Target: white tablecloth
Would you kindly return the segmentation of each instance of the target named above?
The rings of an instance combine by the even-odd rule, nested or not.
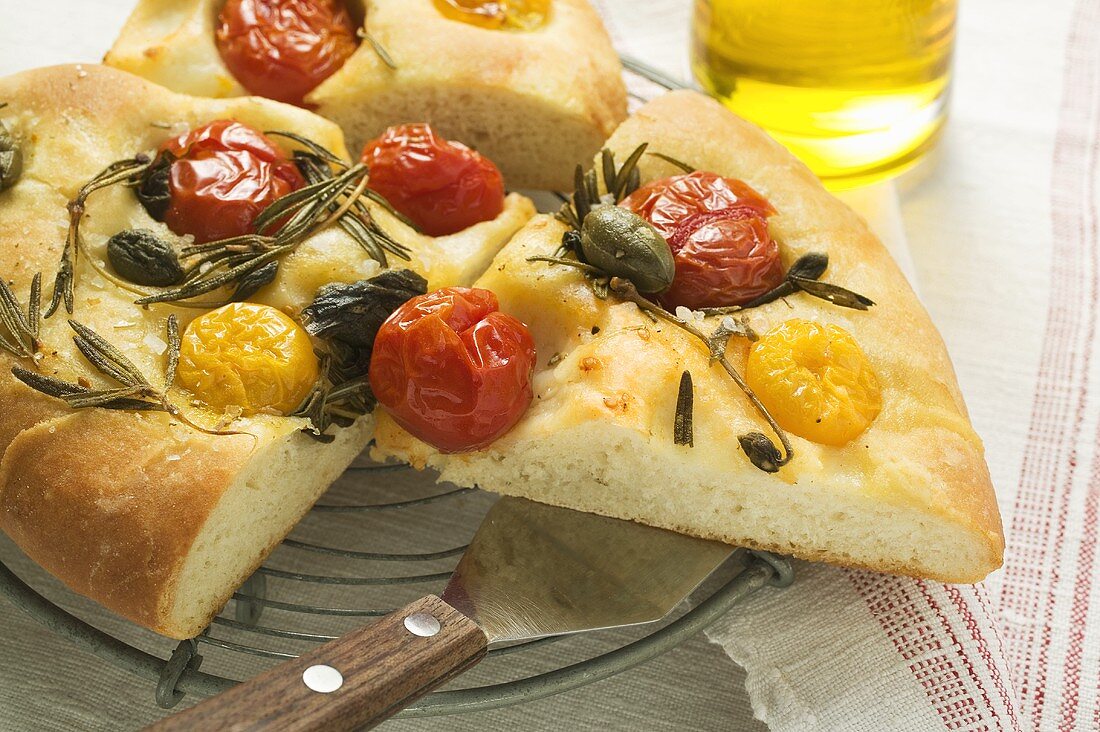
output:
[[[775,729],[1097,729],[1100,632],[1094,576],[1100,469],[1095,457],[1100,411],[1095,388],[1100,358],[1093,358],[1098,310],[1097,171],[1100,107],[1100,0],[967,0],[961,6],[952,120],[934,161],[900,181],[901,213],[919,291],[949,346],[976,428],[983,437],[1010,539],[1006,567],[977,592],[802,565],[799,583],[786,592],[763,595],[710,634],[723,648],[700,638],[648,665],[579,692],[507,710],[437,722],[394,722],[394,729],[751,729],[741,674],[721,648],[757,670],[749,680],[756,710]],[[157,717],[148,686],[74,649],[0,602],[0,729],[127,729]],[[97,59],[130,6],[129,0],[91,0],[19,4],[6,0],[0,30],[0,74],[40,64]],[[684,72],[690,0],[600,0],[623,50],[681,77]],[[787,613],[799,605],[809,621],[773,638],[754,619]],[[892,227],[886,198],[873,206],[881,228]],[[835,618],[845,632],[829,634],[830,618]],[[838,590],[823,600],[822,587]]]

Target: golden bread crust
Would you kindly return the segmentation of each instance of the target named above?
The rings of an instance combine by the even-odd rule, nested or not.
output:
[[[26,554],[67,585],[129,619],[167,635],[187,638],[196,631],[166,625],[180,567],[210,513],[231,481],[248,461],[257,441],[250,436],[211,437],[170,421],[165,415],[134,415],[92,410],[47,420],[21,433],[7,450],[0,471],[0,525]]]
[[[626,95],[619,62],[598,14],[586,0],[554,0],[548,23],[530,32],[485,29],[443,17],[430,0],[364,0],[364,27],[397,64],[392,70],[366,42],[306,99],[320,114],[340,122],[354,150],[392,124],[429,121],[444,135],[478,148],[503,169],[508,185],[519,188],[559,188],[568,185],[575,163],[588,158],[626,115]],[[214,37],[219,0],[140,0],[104,63],[135,73],[179,92],[223,98],[246,93],[221,60]]]
[[[20,383],[10,373],[14,364],[66,380],[89,379],[93,385],[115,385],[100,377],[76,350],[64,311],[42,322],[41,347],[34,362],[0,354],[0,527],[36,560],[70,586],[135,621],[175,638],[196,635],[234,589],[282,537],[266,539],[267,545],[249,547],[240,574],[212,591],[205,617],[179,616],[188,589],[176,586],[194,542],[241,477],[254,474],[257,451],[292,455],[315,468],[283,505],[290,514],[278,517],[287,530],[327,485],[322,476],[334,478],[368,441],[372,421],[365,417],[328,447],[299,435],[305,420],[259,415],[232,424],[253,436],[209,436],[185,427],[163,415],[94,410],[78,413]],[[117,69],[91,65],[51,67],[0,79],[1,118],[23,147],[26,167],[17,185],[0,193],[0,271],[24,303],[35,272],[44,274],[44,295],[47,301],[67,230],[66,202],[109,163],[151,150],[171,135],[218,118],[233,118],[257,128],[294,131],[347,158],[342,136],[336,125],[300,108],[249,97],[215,100],[182,96]],[[100,277],[82,257],[78,260],[74,317],[122,349],[155,386],[164,374],[165,324],[169,313],[178,315],[182,327],[203,311],[159,304],[142,309],[132,303],[137,296]],[[379,266],[339,228],[331,227],[309,239],[283,261],[278,278],[254,298],[296,315],[324,283],[354,281],[377,273]],[[434,279],[476,276],[439,254],[445,244],[473,260],[487,261],[534,211],[526,198],[512,195],[504,215],[442,241],[416,235],[390,220],[393,235],[413,249],[412,267]],[[107,238],[125,228],[148,228],[169,235],[164,225],[150,218],[128,189],[117,185],[90,197],[82,230],[92,256],[102,258]]]
[[[679,330],[647,320],[634,305],[598,300],[573,269],[526,262],[529,256],[550,254],[559,244],[564,226],[549,217],[536,217],[500,254],[477,284],[497,292],[503,309],[530,325],[540,355],[534,381],[536,400],[518,425],[484,452],[442,456],[382,417],[376,430],[377,453],[441,468],[443,479],[657,525],[684,532],[817,560],[953,581],[977,581],[1002,563],[1003,533],[981,443],[970,425],[943,341],[893,260],[859,217],[824,189],[813,175],[778,144],[713,101],[692,92],[673,92],[646,105],[618,129],[608,144],[621,162],[639,143],[698,168],[747,181],[779,210],[769,223],[786,265],[807,252],[827,252],[831,262],[823,279],[867,295],[878,304],[865,313],[833,306],[802,294],[746,311],[751,325],[759,333],[792,317],[837,324],[852,333],[867,355],[883,388],[883,410],[865,433],[843,447],[830,447],[793,436],[795,459],[773,476],[753,468],[737,444],[738,434],[769,430],[721,369],[708,364],[706,350]],[[951,535],[971,556],[946,559],[902,536],[894,547],[845,547],[829,533],[852,529],[885,538],[903,520]],[[677,386],[683,369],[691,370],[695,385],[695,448],[673,445],[672,432]],[[643,182],[680,172],[654,156],[643,158]],[[556,462],[590,474],[590,487],[562,486]],[[736,368],[743,369],[748,343],[735,337],[727,353]],[[873,515],[883,526],[855,526],[854,515]],[[557,442],[562,448],[553,453],[544,445]]]

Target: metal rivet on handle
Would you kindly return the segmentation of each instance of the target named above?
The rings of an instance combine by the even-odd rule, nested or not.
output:
[[[424,612],[418,612],[404,618],[404,624],[407,630],[415,635],[423,637],[428,637],[433,636],[439,632],[441,628],[439,621],[435,617],[428,613]]]
[[[315,665],[308,668],[303,672],[302,679],[305,685],[313,691],[320,693],[330,693],[339,689],[343,684],[342,674],[335,668],[325,665]]]

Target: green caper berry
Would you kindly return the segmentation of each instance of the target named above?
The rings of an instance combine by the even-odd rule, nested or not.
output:
[[[138,285],[163,287],[176,284],[183,279],[184,273],[174,249],[170,243],[160,238],[155,232],[145,229],[136,229],[119,232],[109,239],[107,246],[108,259],[117,274],[127,280]]]
[[[639,292],[649,294],[662,292],[671,286],[675,272],[674,259],[668,243],[654,227],[637,214],[619,206],[603,205],[595,208],[585,217],[581,229],[581,248],[587,262],[610,275],[629,280]]]

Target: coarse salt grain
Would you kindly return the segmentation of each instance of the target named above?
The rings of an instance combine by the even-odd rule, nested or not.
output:
[[[168,344],[162,339],[154,334],[147,334],[143,340],[143,344],[153,352],[158,355],[162,355],[168,349]]]

